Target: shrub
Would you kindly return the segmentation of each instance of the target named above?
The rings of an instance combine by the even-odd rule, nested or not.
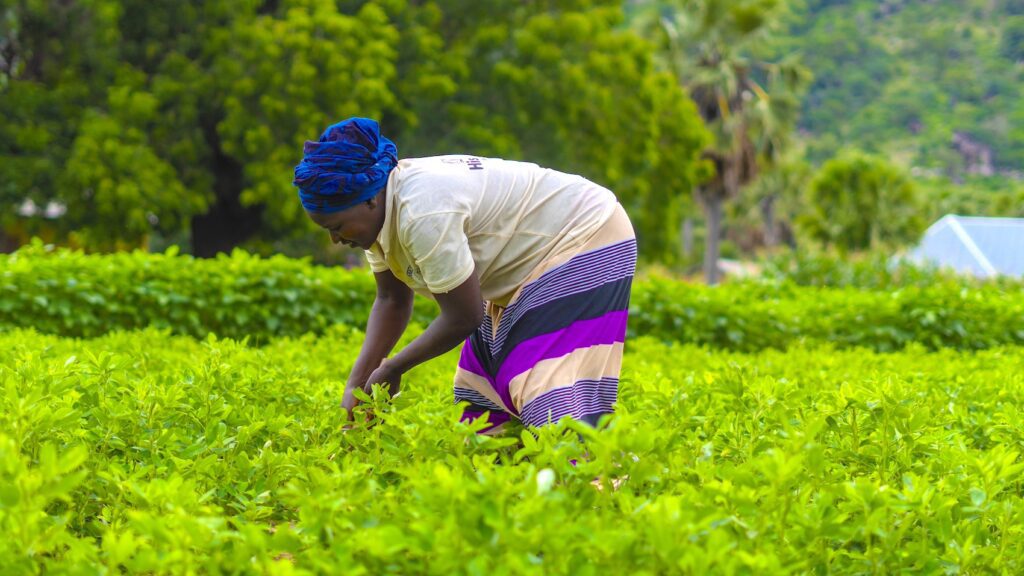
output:
[[[62,250],[50,251],[37,247],[0,258],[0,328],[31,327],[48,334],[93,337],[114,329],[167,328],[176,333],[202,337],[210,333],[262,344],[274,337],[318,333],[337,323],[363,328],[374,296],[374,282],[368,271],[325,268],[282,257],[263,259],[240,252],[204,261],[168,254],[123,253],[97,256]],[[899,349],[914,341],[932,348],[981,349],[999,345],[1024,343],[1024,291],[1018,286],[967,286],[953,281],[889,291],[867,291],[850,288],[802,287],[790,283],[740,284],[712,288],[653,277],[635,282],[631,306],[631,334],[740,350],[784,348],[799,340],[826,340],[841,346],[863,346],[883,350]],[[436,304],[417,297],[414,321],[427,324],[436,314]]]
[[[116,329],[167,328],[176,333],[202,337],[211,333],[263,342],[273,336],[320,333],[332,324],[364,326],[374,294],[374,280],[367,271],[351,271],[314,266],[306,261],[278,256],[266,259],[240,251],[206,260],[177,255],[175,248],[162,255],[139,252],[90,255],[68,250],[51,250],[38,244],[8,256],[0,256],[0,327],[31,327],[46,333],[91,337]],[[417,317],[431,317],[433,304],[417,298]]]
[[[922,266],[904,259],[894,258],[891,253],[877,252],[851,257],[801,251],[777,254],[765,260],[762,274],[753,281],[762,282],[790,282],[803,286],[845,287],[876,290],[889,290],[913,286],[926,287],[941,283],[956,284],[966,288],[995,287],[1007,290],[1020,290],[1024,285],[1019,278],[1001,277],[981,279],[932,266]]]
[[[793,284],[736,284],[718,289],[689,285],[671,280],[652,278],[634,290],[631,305],[631,329],[636,334],[731,349],[751,351],[770,347],[784,348],[800,340],[828,341],[838,346],[860,346],[882,351],[896,350],[915,342],[930,348],[982,349],[1000,345],[1024,343],[1024,292],[987,288],[970,289],[954,283],[887,291],[867,291],[850,288],[801,287]]]

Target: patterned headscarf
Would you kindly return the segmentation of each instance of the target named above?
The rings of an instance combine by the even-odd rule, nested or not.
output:
[[[379,126],[375,120],[355,117],[344,120],[327,128],[317,142],[307,141],[304,146],[304,159],[296,166],[294,184],[299,190],[299,197],[305,209],[312,213],[331,213],[344,210],[372,198],[386,186],[388,177],[397,162],[397,148],[393,142],[380,135]]]

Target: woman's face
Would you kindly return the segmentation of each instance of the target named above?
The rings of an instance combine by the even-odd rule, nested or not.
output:
[[[375,243],[383,225],[384,218],[383,193],[375,198],[338,212],[326,214],[307,212],[308,216],[317,224],[329,232],[333,243],[341,243],[347,246],[367,250]]]

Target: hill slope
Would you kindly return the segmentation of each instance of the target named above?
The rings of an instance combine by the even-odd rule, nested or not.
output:
[[[801,128],[809,138],[811,159],[820,160],[833,155],[841,147],[854,146],[884,154],[925,171],[955,176],[1000,174],[1020,177],[1024,166],[1024,0],[804,0],[782,44],[784,50],[799,50],[816,77],[805,102]]]

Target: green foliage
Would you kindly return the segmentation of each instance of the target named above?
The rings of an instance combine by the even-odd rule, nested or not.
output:
[[[1006,291],[1018,290],[1024,286],[1020,279],[1008,277],[994,277],[981,279],[968,275],[959,275],[949,270],[928,266],[923,266],[884,252],[877,252],[851,256],[846,256],[810,251],[794,251],[777,254],[764,260],[762,270],[757,282],[790,282],[803,286],[846,287],[874,290],[891,290],[909,287],[927,288],[939,284],[953,285],[958,284],[966,288],[1002,287]]]
[[[922,197],[909,177],[901,169],[881,158],[857,152],[849,152],[825,163],[811,182],[806,196],[807,210],[799,222],[811,236],[829,246],[834,246],[842,250],[860,250],[905,244],[917,239],[928,223],[921,216],[924,206]]]
[[[2,325],[31,326],[45,332],[91,337],[116,329],[132,329],[150,326],[199,337],[214,333],[264,343],[272,336],[321,332],[332,324],[364,326],[374,294],[374,280],[366,271],[353,272],[312,266],[307,262],[277,256],[264,260],[241,251],[207,260],[176,256],[176,248],[164,254],[128,253],[94,256],[66,250],[49,251],[38,243],[10,256],[2,256],[3,293],[0,316]],[[435,316],[437,307],[428,301],[417,299],[418,318]]]
[[[721,348],[750,351],[768,348],[786,348],[804,340],[829,342],[840,347],[858,346],[883,351],[899,350],[915,342],[931,349],[945,348],[982,349],[1000,345],[1024,343],[1024,294],[1019,286],[1004,289],[997,286],[970,288],[959,282],[950,282],[923,287],[911,286],[895,291],[872,291],[855,288],[801,287],[788,282],[763,284],[749,283],[730,285],[722,290],[704,289],[670,280],[653,278],[633,290],[630,321],[631,333]]]
[[[678,217],[688,206],[688,194],[698,180],[699,153],[708,137],[694,108],[669,75],[655,70],[653,47],[619,26],[622,16],[619,0],[568,0],[544,3],[386,0],[243,2],[215,1],[184,5],[174,1],[98,0],[71,3],[47,0],[0,7],[0,212],[8,214],[27,197],[42,205],[54,199],[67,204],[70,216],[55,223],[66,233],[79,230],[79,244],[94,249],[143,244],[148,233],[177,237],[199,228],[190,250],[204,256],[242,243],[263,253],[307,254],[327,241],[304,216],[290,181],[305,139],[315,139],[328,124],[353,115],[377,117],[404,157],[451,153],[469,153],[523,159],[589,177],[615,191],[635,218],[646,258],[673,259]]]
[[[64,340],[23,331],[0,335],[0,520],[5,572],[18,574],[75,572],[313,574],[322,572],[476,574],[721,573],[1020,572],[1024,507],[1017,484],[1023,465],[1020,455],[1024,357],[1016,347],[976,353],[926,353],[918,348],[886,355],[812,347],[744,356],[639,339],[629,342],[616,416],[597,432],[567,422],[532,432],[515,429],[503,438],[478,437],[479,423],[460,424],[449,386],[456,353],[414,370],[393,404],[372,400],[373,421],[362,406],[349,430],[337,401],[362,334],[342,327],[317,338],[278,341],[260,350],[213,337],[201,342],[152,331],[117,334],[93,341]]]
[[[1024,156],[1024,124],[1017,122],[1024,108],[1024,69],[1020,65],[1021,19],[1014,15],[1019,1],[995,2],[987,0],[940,0],[924,2],[909,0],[852,0],[840,2],[805,0],[797,3],[801,17],[792,19],[786,41],[776,48],[782,53],[799,52],[816,77],[803,106],[801,125],[809,134],[811,160],[820,162],[851,146],[891,157],[903,164],[929,168],[959,177],[971,173],[964,157],[952,147],[954,133],[964,133],[991,151],[995,170],[1019,170]]]
[[[771,42],[783,19],[785,4],[776,0],[677,0],[640,2],[647,10],[633,12],[634,26],[649,36],[661,39],[661,59],[693,101],[712,136],[701,154],[708,163],[709,172],[694,192],[704,208],[706,226],[704,266],[706,280],[710,285],[718,282],[718,266],[724,202],[737,198],[742,187],[752,181],[762,165],[770,165],[784,150],[795,125],[799,98],[810,74],[797,61],[787,58],[771,59],[759,46]]]
[[[139,129],[121,124],[118,120],[90,112],[82,121],[61,179],[61,188],[68,192],[65,198],[75,196],[75,201],[69,203],[68,221],[82,224],[79,234],[83,244],[98,250],[113,250],[124,243],[143,248],[155,222],[162,218],[166,226],[176,221],[180,224],[205,208],[203,199],[189,195],[175,174],[174,168],[159,158],[148,144],[148,137]],[[118,222],[117,233],[112,235],[109,228],[99,229],[89,224],[97,221]],[[144,94],[138,94],[149,106],[155,103]]]
[[[15,223],[14,208],[27,198],[42,206],[60,197],[59,175],[66,162],[84,110],[93,102],[107,98],[104,83],[114,72],[118,36],[116,30],[117,10],[101,0],[68,3],[55,1],[39,0],[31,2],[6,2],[0,5],[0,207],[0,226],[9,227]]]
[[[43,332],[74,336],[94,336],[118,329],[128,330],[151,326],[199,337],[212,333],[262,344],[277,336],[320,333],[334,324],[364,327],[373,298],[374,282],[368,271],[323,268],[282,257],[262,259],[240,252],[210,260],[135,252],[96,257],[64,250],[49,252],[39,245],[0,259],[0,327],[34,327]],[[768,347],[786,348],[803,339],[829,341],[839,346],[860,346],[882,350],[900,349],[915,341],[931,348],[947,347],[976,349],[1024,342],[1024,295],[1018,286],[974,286],[950,279],[893,292],[840,288],[799,287],[791,282],[731,285],[718,290],[661,278],[637,280],[632,295],[630,333],[739,350],[757,350]],[[437,315],[434,302],[417,298],[414,320],[426,324]]]
[[[976,177],[967,179],[961,183],[955,183],[942,178],[919,179],[918,182],[929,202],[928,212],[933,222],[945,215],[952,214],[975,216],[1004,217],[1024,217],[1024,182],[1018,182],[996,178],[984,178]]]

